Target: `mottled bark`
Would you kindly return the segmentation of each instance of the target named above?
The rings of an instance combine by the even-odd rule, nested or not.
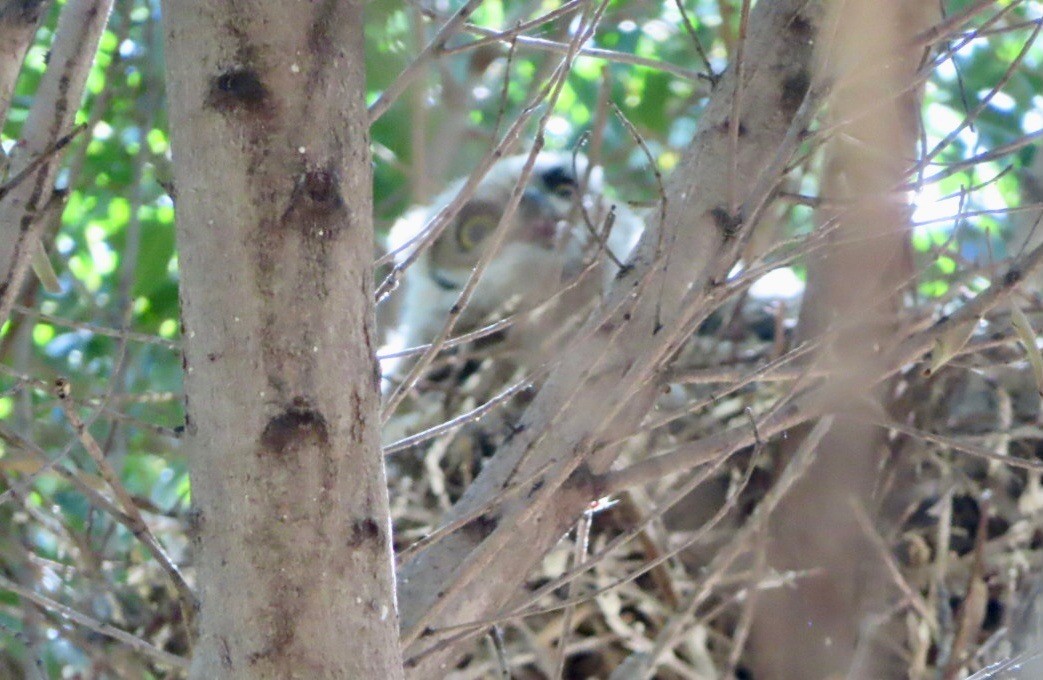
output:
[[[401,676],[387,496],[379,433],[379,386],[373,346],[371,177],[364,93],[362,2],[285,3],[277,0],[229,3],[173,0],[164,4],[185,344],[186,446],[191,463],[195,552],[201,608],[191,678],[393,678]]]

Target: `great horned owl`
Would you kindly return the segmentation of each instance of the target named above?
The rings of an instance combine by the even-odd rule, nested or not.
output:
[[[502,246],[488,265],[454,328],[454,335],[473,329],[515,312],[517,322],[505,333],[508,345],[526,352],[559,332],[565,319],[598,296],[604,277],[614,272],[597,248],[597,230],[603,227],[609,204],[601,197],[602,183],[600,169],[588,169],[588,160],[579,154],[546,152],[538,155],[516,211],[507,229]],[[457,216],[406,271],[389,346],[408,349],[428,342],[440,332],[468,279],[488,245],[526,164],[527,154],[502,159],[492,167]],[[464,183],[462,178],[451,185],[429,205],[411,210],[391,228],[387,245],[400,263],[415,249],[426,224],[457,195]],[[641,222],[627,211],[625,219],[616,219],[607,238],[607,247],[623,258],[639,236]]]

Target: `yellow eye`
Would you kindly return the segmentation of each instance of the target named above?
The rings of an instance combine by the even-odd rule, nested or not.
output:
[[[457,240],[463,251],[470,251],[482,242],[497,226],[497,220],[490,214],[481,214],[468,217],[460,222],[457,229]]]
[[[570,183],[566,183],[560,185],[554,189],[554,194],[560,198],[571,201],[574,197],[576,192],[576,187]]]

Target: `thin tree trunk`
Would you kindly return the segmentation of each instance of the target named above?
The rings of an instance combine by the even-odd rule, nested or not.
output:
[[[835,83],[828,119],[838,128],[826,151],[821,193],[833,207],[820,211],[820,222],[832,229],[832,246],[808,261],[808,285],[797,333],[798,341],[822,338],[825,343],[816,363],[830,375],[816,398],[825,410],[842,412],[819,445],[815,461],[773,515],[767,558],[776,570],[811,573],[789,588],[766,591],[760,600],[751,638],[755,677],[768,679],[844,677],[875,678],[905,677],[886,643],[894,621],[885,614],[895,589],[858,513],[875,516],[874,487],[887,436],[881,428],[860,422],[858,416],[876,417],[886,405],[887,386],[872,388],[898,338],[898,317],[904,285],[913,276],[907,249],[911,207],[896,189],[908,176],[917,153],[919,89],[911,88],[922,51],[907,47],[916,31],[927,26],[927,17],[914,0],[851,0],[832,4],[823,27],[818,56],[820,79]]]
[[[49,0],[7,0],[0,3],[0,128],[6,119],[14,90],[26,52],[46,11],[50,5]]]
[[[58,153],[79,109],[87,77],[112,6],[112,0],[70,0],[63,8],[56,29],[46,71],[37,90],[18,145],[12,157],[9,176],[23,178],[0,199],[0,324],[7,320],[34,255],[41,253],[40,236],[52,195],[54,177],[58,168]]]
[[[191,465],[196,559],[201,610],[191,678],[401,678],[387,494],[380,446],[378,377],[373,345],[371,183],[364,92],[362,2],[289,3],[278,0],[230,3],[172,0],[164,4],[185,343],[186,440]]]

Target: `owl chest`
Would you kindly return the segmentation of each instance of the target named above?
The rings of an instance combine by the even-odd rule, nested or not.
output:
[[[519,244],[508,244],[495,260],[489,264],[473,289],[455,324],[456,330],[471,330],[481,325],[495,321],[508,314],[533,308],[553,296],[561,286],[565,261],[561,254]],[[417,304],[422,303],[433,312],[431,321],[441,327],[458,301],[472,270],[442,274],[429,270],[417,282]]]

